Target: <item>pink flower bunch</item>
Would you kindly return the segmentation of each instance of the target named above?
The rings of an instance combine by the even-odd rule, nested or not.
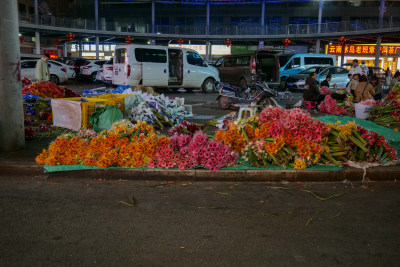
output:
[[[269,128],[269,133],[275,138],[285,134],[291,135],[295,137],[303,137],[309,140],[313,140],[316,142],[320,142],[325,134],[330,130],[325,126],[325,124],[319,121],[312,118],[309,113],[301,109],[293,109],[285,110],[281,108],[277,107],[273,108],[272,107],[264,109],[261,113],[259,117],[261,122],[265,123],[269,122],[271,124]]]
[[[182,121],[181,123],[174,126],[168,131],[168,135],[171,136],[175,135],[176,134],[188,134],[192,135],[199,130],[202,130],[195,124],[190,123],[185,120],[186,121]]]
[[[361,102],[358,104],[365,105],[375,105],[376,103],[376,101],[374,100],[366,100]]]
[[[229,146],[217,141],[210,140],[204,132],[198,131],[193,136],[187,135],[174,135],[171,139],[171,145],[165,145],[157,148],[156,152],[152,160],[149,162],[148,167],[169,168],[177,167],[181,169],[190,169],[198,166],[202,166],[214,171],[226,166],[235,164],[239,154],[230,150]]]
[[[330,95],[334,92],[330,90],[327,86],[324,86],[320,88],[320,93],[323,95]]]
[[[347,114],[347,110],[345,108],[338,106],[336,100],[334,99],[329,95],[328,94],[325,98],[325,99],[319,106],[319,110],[324,113],[332,114],[336,115]]]

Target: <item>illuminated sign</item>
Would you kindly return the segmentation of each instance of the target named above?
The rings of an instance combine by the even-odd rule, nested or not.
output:
[[[230,55],[231,53],[231,47],[227,47],[226,45],[212,45],[211,50],[212,55]],[[181,45],[181,46],[178,44],[170,44],[169,47],[177,47],[195,50],[197,52],[202,55],[205,55],[206,53],[206,45]]]
[[[356,55],[375,55],[376,50],[376,46],[374,45],[345,45],[344,48],[344,54],[347,55],[351,54]],[[399,46],[395,45],[384,45],[380,47],[380,54],[383,55],[388,55],[393,56],[400,55],[400,44]],[[342,54],[343,50],[342,52],[343,47],[340,45],[329,45],[328,48],[328,53],[331,54]]]

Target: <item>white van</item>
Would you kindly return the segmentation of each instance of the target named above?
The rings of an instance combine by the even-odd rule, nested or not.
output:
[[[144,45],[117,45],[115,49],[113,66],[114,70],[113,81],[113,85],[125,85],[136,86],[140,84],[153,87],[186,88],[200,88],[207,93],[215,91],[215,81],[219,81],[219,74],[217,69],[207,64],[206,62],[196,51],[177,47],[156,46]]]

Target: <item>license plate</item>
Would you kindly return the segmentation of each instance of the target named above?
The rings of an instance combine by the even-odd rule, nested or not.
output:
[[[293,86],[295,84],[291,83],[287,83],[288,86]]]
[[[115,70],[114,75],[118,75],[118,71],[116,71]]]

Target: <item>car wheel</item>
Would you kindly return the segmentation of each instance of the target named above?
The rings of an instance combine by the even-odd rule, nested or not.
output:
[[[229,97],[221,96],[218,100],[218,105],[220,109],[226,110],[230,108],[233,103],[233,102]]]
[[[266,97],[266,98],[263,99],[257,104],[262,107],[261,108],[262,110],[267,107],[271,106],[274,107],[276,106],[276,102],[271,98]]]
[[[203,82],[202,89],[203,93],[211,93],[215,92],[216,88],[215,86],[215,82],[214,79],[210,78],[208,78]]]
[[[241,87],[247,89],[248,88],[247,81],[243,78],[242,78],[239,83]]]
[[[59,80],[58,76],[57,76],[53,74],[51,74],[49,80],[51,82],[55,84],[59,84],[60,81]]]
[[[90,77],[90,81],[94,83],[98,82],[97,81],[96,76],[97,74],[96,73],[92,73]]]

